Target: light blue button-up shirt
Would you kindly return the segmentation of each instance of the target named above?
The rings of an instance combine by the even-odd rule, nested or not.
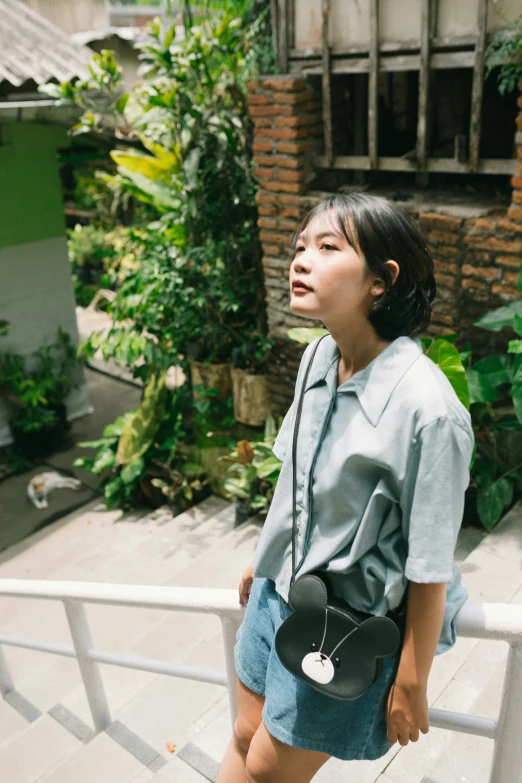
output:
[[[323,339],[315,355],[305,391],[297,445],[297,507],[298,541],[296,554],[297,576],[318,570],[325,574],[334,593],[361,611],[382,615],[402,605],[408,582],[449,582],[445,617],[437,652],[445,651],[455,643],[454,617],[468,597],[453,556],[460,527],[473,447],[473,433],[469,413],[460,402],[445,375],[423,354],[420,342],[404,336],[392,341],[368,366],[337,387],[340,350],[330,334]],[[254,558],[254,576],[272,578],[280,595],[287,601],[291,577],[292,497],[292,445],[295,413],[306,366],[315,343],[310,344],[303,355],[297,379],[295,399],[286,416],[273,447],[274,454],[283,461],[281,472]]]

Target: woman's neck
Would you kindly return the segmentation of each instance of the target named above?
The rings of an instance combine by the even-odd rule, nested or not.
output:
[[[385,349],[392,341],[383,339],[378,335],[370,324],[367,322],[358,328],[336,327],[328,327],[331,335],[340,350],[339,371],[339,377],[344,381],[348,380],[351,376],[363,369]]]

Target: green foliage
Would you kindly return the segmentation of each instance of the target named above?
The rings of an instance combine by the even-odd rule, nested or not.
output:
[[[491,74],[494,68],[500,68],[497,78],[497,82],[499,93],[503,95],[515,91],[518,81],[522,80],[522,14],[505,28],[497,32],[485,52],[486,78]]]
[[[128,466],[138,461],[151,445],[161,422],[162,417],[165,410],[167,391],[165,383],[165,372],[158,376],[152,376],[145,388],[141,404],[131,417],[126,422],[121,433],[116,457],[118,464]]]
[[[276,426],[274,418],[270,416],[266,420],[263,440],[254,442],[244,440],[237,442],[236,447],[230,454],[219,458],[219,460],[231,463],[223,483],[224,490],[229,498],[238,498],[244,502],[248,516],[260,513],[266,513],[270,505],[281,470],[281,463],[271,451],[277,434]]]
[[[104,429],[103,437],[98,440],[79,444],[82,448],[96,449],[94,457],[79,457],[74,465],[88,470],[102,479],[100,485],[108,508],[132,506],[146,501],[158,506],[168,501],[178,511],[188,508],[208,495],[208,480],[203,468],[190,460],[189,449],[185,444],[188,439],[188,434],[183,421],[190,405],[186,389],[182,388],[171,392],[159,391],[165,387],[160,378],[148,390],[149,410],[154,407],[154,435],[149,437],[152,426],[140,436],[135,428],[139,408],[120,417]],[[129,459],[124,465],[118,457],[122,451]],[[131,440],[134,450],[129,447],[128,431],[134,432]],[[165,394],[161,410],[157,400]]]
[[[59,328],[56,342],[42,346],[28,356],[22,356],[9,349],[0,354],[0,392],[10,405],[10,421],[13,426],[24,432],[33,432],[50,429],[59,422],[58,407],[62,405],[72,389],[78,386],[73,373],[78,366],[75,348],[68,333]]]
[[[491,529],[500,518],[505,508],[512,502],[514,491],[522,489],[522,464],[514,464],[505,439],[522,438],[522,357],[520,348],[522,340],[509,340],[508,351],[504,354],[492,355],[478,361],[467,370],[471,394],[471,410],[476,443],[476,450],[472,473],[472,477],[477,489],[477,505],[479,517],[486,528]],[[475,325],[495,332],[510,326],[518,335],[522,335],[522,301],[517,301],[487,313],[476,321]],[[519,289],[522,293],[522,282],[519,275]]]
[[[468,411],[470,407],[470,392],[469,383],[463,363],[458,351],[446,337],[441,337],[432,341],[427,348],[427,355],[440,369],[446,376],[450,382],[458,398]]]
[[[143,246],[142,241],[143,232],[138,228],[119,226],[110,231],[95,225],[84,226],[77,224],[73,229],[68,231],[68,251],[77,304],[87,307],[99,288],[113,288],[125,280],[126,276],[138,270]]]
[[[287,336],[291,339],[304,344],[309,344],[317,338],[329,333],[327,329],[315,327],[311,328],[305,327],[296,327],[287,331]]]

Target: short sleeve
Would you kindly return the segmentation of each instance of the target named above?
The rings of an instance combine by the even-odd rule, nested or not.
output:
[[[450,582],[453,574],[454,554],[457,537],[462,521],[464,505],[464,494],[469,484],[469,468],[473,447],[473,434],[448,416],[443,416],[425,426],[420,432],[408,461],[408,468],[401,495],[401,503],[403,518],[403,529],[408,551],[405,569],[405,575],[408,580],[423,583],[435,583]]]

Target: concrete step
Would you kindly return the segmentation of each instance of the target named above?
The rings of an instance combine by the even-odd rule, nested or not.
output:
[[[15,734],[0,746],[0,780],[12,783],[32,783],[48,772],[71,753],[81,747],[81,742],[49,715],[45,714]]]

